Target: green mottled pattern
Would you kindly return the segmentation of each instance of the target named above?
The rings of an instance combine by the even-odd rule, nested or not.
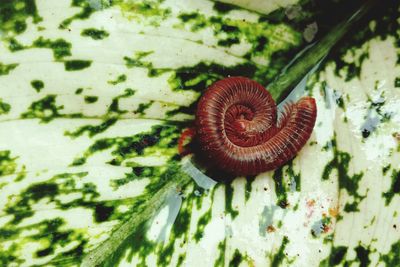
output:
[[[86,36],[91,38],[95,40],[101,40],[109,36],[109,35],[106,31],[102,30],[94,29],[95,28],[91,28],[87,29],[83,29],[81,34],[82,36]]]
[[[308,43],[303,38],[303,30],[337,4],[335,0],[325,7],[310,1],[251,1],[247,6],[246,1],[172,0],[4,0],[0,5],[0,266],[78,266],[82,264],[109,266],[348,266],[394,266],[399,265],[400,145],[396,137],[400,130],[400,87],[399,7],[397,3],[377,10],[377,16],[368,19],[358,31],[341,43],[295,93],[296,97],[305,94],[311,95],[317,100],[318,114],[316,126],[310,140],[297,157],[280,168],[254,177],[240,177],[207,189],[199,186],[183,171],[177,149],[178,139],[183,129],[191,125],[197,100],[206,87],[217,80],[230,75],[247,76],[267,86]],[[328,33],[333,21],[319,27],[320,34]],[[303,9],[298,16],[291,17],[298,6],[289,6],[297,3]]]

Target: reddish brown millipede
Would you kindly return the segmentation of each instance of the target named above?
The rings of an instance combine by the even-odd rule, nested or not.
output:
[[[279,167],[294,157],[305,144],[311,135],[316,120],[317,110],[315,100],[310,97],[303,97],[297,103],[286,105],[285,110],[278,121],[277,107],[269,92],[262,86],[256,82],[244,77],[230,77],[216,82],[207,89],[198,102],[196,117],[195,135],[202,155],[207,161],[220,170],[236,175],[253,175]]]

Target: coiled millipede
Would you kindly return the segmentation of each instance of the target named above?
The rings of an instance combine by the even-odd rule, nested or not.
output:
[[[296,103],[286,105],[283,113],[278,120],[277,107],[269,92],[262,86],[256,82],[244,77],[229,77],[212,84],[201,97],[198,103],[196,114],[194,135],[204,158],[218,169],[236,175],[254,175],[269,170],[278,168],[294,157],[305,144],[310,137],[315,123],[317,112],[315,100],[310,97],[303,97]]]

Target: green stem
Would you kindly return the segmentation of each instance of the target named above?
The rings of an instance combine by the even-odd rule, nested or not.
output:
[[[82,260],[81,266],[101,266],[112,256],[114,252],[118,250],[124,242],[126,240],[135,232],[139,226],[148,221],[150,221],[163,206],[170,193],[177,192],[177,188],[181,188],[188,184],[192,179],[186,175],[180,175],[175,179],[171,179],[165,184],[149,199],[144,204],[143,209],[139,209],[134,212],[129,220],[128,220],[112,233],[106,240],[93,250],[88,253]]]
[[[377,1],[375,0],[369,0],[362,5],[357,11],[353,12],[351,16],[337,25],[320,40],[315,43],[312,47],[308,49],[302,54],[284,71],[279,74],[276,78],[268,87],[268,89],[274,99],[278,103],[282,101],[314,66],[327,55],[334,45],[338,43],[346,33],[348,33],[354,26],[371,8]]]

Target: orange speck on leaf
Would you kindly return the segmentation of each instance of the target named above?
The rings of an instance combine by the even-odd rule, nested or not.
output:
[[[337,217],[339,213],[339,208],[337,205],[336,207],[330,208],[329,209],[329,215],[332,217]]]
[[[268,233],[271,233],[276,231],[275,227],[271,225],[269,225],[266,230],[267,230]]]
[[[309,200],[308,200],[306,204],[307,204],[308,207],[313,207],[315,205],[316,201],[313,199]]]

